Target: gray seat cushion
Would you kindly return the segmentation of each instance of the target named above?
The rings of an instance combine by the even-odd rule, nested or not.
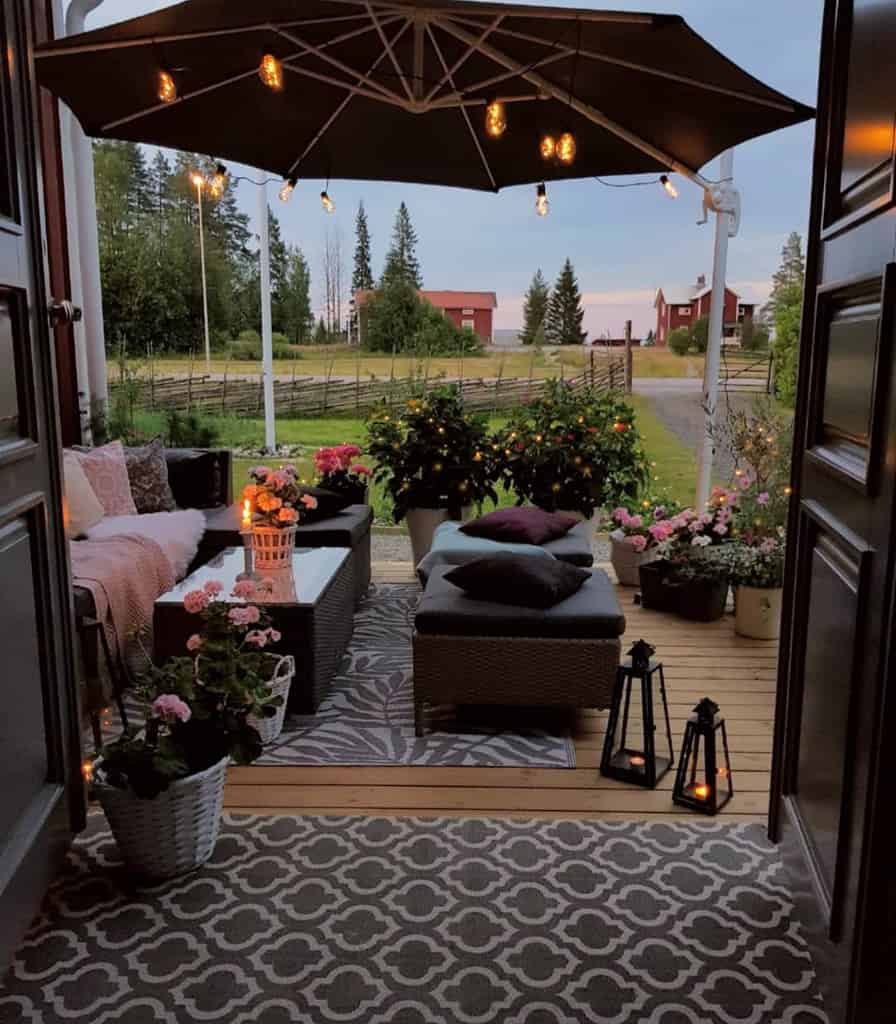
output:
[[[368,505],[353,505],[330,517],[299,526],[297,532],[297,546],[301,546],[303,536],[312,547],[345,547],[354,548],[370,530],[373,517],[372,508]],[[240,546],[241,505],[234,505],[205,510],[207,521],[204,545],[219,551],[227,547]]]
[[[572,596],[548,609],[540,609],[475,600],[444,578],[450,567],[438,567],[433,570],[417,609],[415,627],[420,634],[513,637],[534,637],[576,639],[615,639],[625,631],[625,619],[616,596],[615,589],[604,571],[594,570],[590,579]]]
[[[587,568],[592,566],[594,561],[592,543],[593,524],[589,522],[581,522],[576,525],[564,536],[556,540],[545,543],[542,547],[556,558],[573,565]]]

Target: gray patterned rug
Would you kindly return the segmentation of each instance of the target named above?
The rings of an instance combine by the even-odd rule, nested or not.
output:
[[[430,709],[427,735],[417,739],[414,730],[411,635],[419,588],[408,585],[373,585],[356,616],[352,640],[330,693],[314,715],[288,718],[280,738],[267,749],[257,764],[296,765],[382,765],[575,767],[575,752],[569,733],[570,714],[515,708]]]
[[[685,824],[228,816],[212,862],[186,878],[150,886],[134,885],[119,866],[116,845],[95,814],[14,961],[0,996],[0,1024],[81,1021],[97,1024],[191,1024],[208,1020],[238,1024],[492,1024],[826,1024],[812,964],[798,926],[776,854],[757,825]]]

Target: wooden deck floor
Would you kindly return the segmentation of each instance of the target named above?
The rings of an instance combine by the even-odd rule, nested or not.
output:
[[[692,820],[694,816],[675,807],[671,800],[673,773],[668,773],[654,792],[602,778],[597,771],[606,713],[594,711],[580,714],[575,735],[576,769],[559,769],[389,766],[385,767],[304,767],[254,766],[229,770],[225,798],[226,808],[256,813],[383,814],[387,815]],[[699,699],[708,694],[720,704],[728,729],[735,796],[722,815],[728,820],[764,821],[767,809],[774,710],[777,643],[736,637],[731,614],[717,623],[699,624],[633,606],[631,588],[619,588],[620,598],[627,621],[626,642],[643,637],[655,645],[664,664],[675,748],[677,753],[687,715]],[[383,562],[374,566],[374,582],[413,582],[410,565]]]

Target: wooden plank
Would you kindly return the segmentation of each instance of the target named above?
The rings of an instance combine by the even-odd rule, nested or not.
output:
[[[298,804],[279,808],[275,813],[302,817],[310,815],[340,817],[349,815],[398,818],[433,819],[441,818],[462,819],[473,817],[470,813],[463,810],[415,808],[396,808],[384,813],[381,809],[353,809],[349,811],[342,807],[316,808],[312,810]],[[475,817],[517,820],[577,820],[584,821],[595,820],[596,816],[592,812],[542,811],[537,813],[527,812],[502,811],[496,812],[484,811],[478,813]],[[701,815],[674,811],[666,813],[655,813],[601,812],[598,819],[602,821],[631,821],[642,820],[673,823],[702,821]],[[726,824],[743,823],[765,824],[767,817],[766,813],[758,814],[741,813],[731,810],[731,804],[720,813]],[[225,810],[232,814],[264,815],[273,813],[270,809],[249,805],[230,804],[225,799]]]

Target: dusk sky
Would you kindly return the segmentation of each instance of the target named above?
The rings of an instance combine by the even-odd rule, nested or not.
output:
[[[653,298],[657,286],[684,286],[712,270],[713,226],[696,226],[702,200],[698,187],[676,178],[681,197],[673,202],[658,188],[613,189],[587,179],[548,185],[552,211],[546,219],[535,216],[532,186],[509,188],[498,194],[400,184],[335,181],[329,187],[337,211],[327,216],[317,199],[323,183],[303,180],[287,207],[276,199],[277,186],[270,186],[270,202],[279,218],[285,240],[301,247],[312,268],[312,300],[319,306],[323,241],[326,229],[340,231],[349,271],[354,239],[354,218],[359,200],[365,201],[373,241],[374,273],[379,275],[398,205],[404,198],[417,233],[425,288],[493,290],[499,295],[495,327],[519,328],[523,296],[534,271],[540,267],[549,281],[554,281],[567,255],[573,260],[586,306],[585,326],[592,336],[621,334],[624,319],[631,318],[638,336],[654,325]],[[822,0],[611,0],[609,9],[681,14],[693,28],[728,57],[771,86],[811,106],[815,106]],[[814,125],[813,121],[747,143],[735,150],[735,177],[743,202],[742,228],[730,248],[728,283],[748,301],[764,301],[787,234],[793,229],[806,234]],[[172,5],[156,0],[107,0],[88,19],[89,29]],[[240,206],[255,219],[257,200],[253,186],[239,185]],[[704,169],[709,178],[717,177],[717,160]],[[232,173],[252,173],[230,164]]]

